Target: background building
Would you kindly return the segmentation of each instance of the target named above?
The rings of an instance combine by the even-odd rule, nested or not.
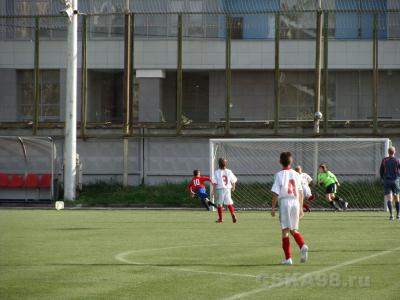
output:
[[[84,181],[103,180],[121,181],[123,168],[123,126],[129,126],[129,184],[182,181],[195,168],[208,169],[208,139],[212,137],[313,137],[316,81],[316,55],[318,34],[316,1],[292,0],[80,0],[80,47],[87,49],[85,58],[80,54],[78,113],[79,131],[78,152],[84,167]],[[390,137],[400,148],[400,100],[397,89],[400,85],[400,0],[327,0],[322,2],[323,26],[321,51],[322,65],[328,72],[322,72],[321,110],[327,118],[321,122],[321,136],[381,136]],[[59,0],[2,0],[0,6],[0,135],[51,136],[57,140],[58,152],[62,154],[64,107],[66,92],[66,31],[68,19],[58,13],[63,8]],[[129,38],[126,21],[129,15],[133,20],[133,48],[127,52],[133,59],[134,79],[128,85],[125,79],[125,43]],[[124,90],[133,95],[127,104]],[[127,108],[131,116],[126,118]]]

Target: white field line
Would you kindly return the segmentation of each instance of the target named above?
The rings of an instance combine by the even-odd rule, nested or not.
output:
[[[209,245],[205,245],[175,246],[160,248],[143,249],[137,250],[126,251],[115,255],[115,259],[119,261],[127,264],[148,266],[148,264],[139,262],[135,262],[125,257],[134,253],[147,252],[164,250],[184,248],[188,248],[210,246],[219,246],[217,245],[213,245],[207,244]],[[230,273],[211,271],[198,270],[183,268],[163,266],[158,266],[152,265],[148,267],[165,269],[173,271],[181,272],[200,273],[212,275],[228,276],[235,277],[239,277],[256,278],[259,276],[255,275],[238,273]]]
[[[251,290],[247,292],[239,293],[222,300],[233,300],[245,298],[250,296],[270,289],[277,288],[290,284],[301,281],[311,276],[319,275],[320,274],[334,270],[351,265],[367,260],[394,252],[400,250],[400,246],[396,248],[380,252],[370,255],[351,260],[343,262],[339,264],[333,266],[310,272],[298,277],[288,279],[278,283],[261,287],[256,289]]]

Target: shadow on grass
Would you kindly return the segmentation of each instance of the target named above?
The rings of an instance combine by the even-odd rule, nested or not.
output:
[[[84,227],[72,227],[68,228],[50,228],[50,230],[65,231],[85,231],[98,230],[109,229],[107,228],[92,228],[86,227],[88,228]]]
[[[229,264],[231,265],[224,264],[202,263],[197,264],[193,263],[183,264],[184,263],[176,264],[165,264],[143,263],[120,263],[103,263],[105,264],[97,263],[60,263],[44,264],[47,266],[94,266],[92,267],[100,266],[98,267],[105,266],[132,266],[155,267],[178,267],[176,268],[183,267],[222,267],[226,268],[255,267],[262,267],[283,266],[279,263],[271,264]]]
[[[344,249],[336,250],[326,249],[322,249],[320,250],[310,250],[310,253],[319,253],[317,252],[324,253],[328,252],[331,253],[336,253],[334,252],[341,253],[353,253],[366,252],[364,253],[373,252],[383,252],[388,250],[386,249],[358,249],[348,250]]]

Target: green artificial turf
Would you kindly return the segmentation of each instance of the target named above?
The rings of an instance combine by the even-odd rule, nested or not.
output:
[[[215,224],[216,212],[196,211],[65,210],[0,210],[0,299],[223,299],[235,296],[241,299],[276,299],[399,299],[400,251],[400,222],[389,222],[387,215],[381,212],[314,212],[307,214],[301,223],[301,230],[310,249],[309,263],[300,264],[297,246],[291,238],[294,266],[283,266],[279,264],[282,258],[280,233],[278,218],[272,218],[268,212],[238,212],[238,223],[233,224],[225,211],[225,223]]]

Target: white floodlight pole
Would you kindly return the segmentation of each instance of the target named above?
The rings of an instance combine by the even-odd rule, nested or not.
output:
[[[77,40],[78,18],[77,12],[78,6],[78,0],[66,0],[67,12],[69,18],[67,48],[67,63],[66,106],[65,127],[64,150],[64,199],[69,200],[74,200],[76,195],[76,164],[76,143],[77,109],[77,58],[78,50]]]

